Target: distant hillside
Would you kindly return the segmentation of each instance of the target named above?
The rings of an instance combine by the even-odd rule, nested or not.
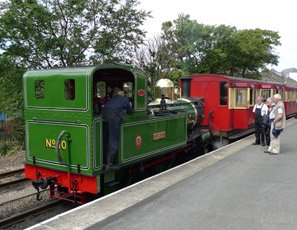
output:
[[[261,80],[267,81],[274,82],[286,83],[287,86],[293,87],[297,87],[297,81],[289,77],[285,79],[284,78],[281,74],[282,73],[275,71],[277,70],[272,69],[269,71],[261,73],[261,77],[262,76]]]

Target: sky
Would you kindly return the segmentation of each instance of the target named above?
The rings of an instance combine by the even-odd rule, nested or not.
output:
[[[139,7],[147,11],[151,11],[152,18],[148,18],[144,25],[144,29],[148,32],[146,37],[150,38],[160,34],[161,28],[161,24],[166,21],[171,21],[177,18],[180,13],[189,14],[191,19],[203,24],[212,25],[225,25],[234,26],[238,29],[253,29],[257,28],[277,31],[281,37],[280,41],[283,45],[276,47],[276,53],[280,56],[278,66],[269,65],[268,68],[272,68],[280,72],[285,69],[290,68],[297,68],[297,47],[296,8],[293,0],[283,0],[281,1],[271,0],[199,0],[139,0],[140,4]]]

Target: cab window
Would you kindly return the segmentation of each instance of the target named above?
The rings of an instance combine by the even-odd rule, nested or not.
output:
[[[66,100],[74,100],[75,98],[75,80],[73,79],[68,79],[64,81],[64,96]]]
[[[43,80],[36,80],[35,83],[35,97],[38,99],[43,99],[45,96],[45,81]]]

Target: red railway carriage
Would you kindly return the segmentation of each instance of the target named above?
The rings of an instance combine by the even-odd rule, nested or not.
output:
[[[279,83],[240,78],[231,77],[213,74],[198,74],[192,76],[192,79],[190,89],[190,97],[200,97],[204,99],[205,107],[205,117],[203,125],[211,128],[213,135],[221,138],[224,137],[228,139],[234,139],[252,132],[254,131],[254,113],[252,112],[256,97],[258,96],[262,96],[266,99],[277,93],[281,94],[284,98],[286,95],[286,88],[284,84]],[[295,104],[295,110],[290,108],[290,113],[296,113],[297,108]],[[290,95],[294,98],[293,94]]]
[[[286,115],[289,116],[290,116],[294,115],[297,111],[297,88],[289,87],[285,87],[285,93],[284,98]]]

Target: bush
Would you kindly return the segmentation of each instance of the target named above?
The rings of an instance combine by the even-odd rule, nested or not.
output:
[[[0,141],[0,156],[6,156],[6,155],[8,156],[18,152],[22,147],[23,146],[20,146],[18,142],[12,141]]]
[[[4,132],[7,138],[12,140],[18,142],[19,145],[23,146],[24,144],[24,139],[25,135],[24,130],[24,122],[22,119],[18,118],[9,118],[11,119],[7,119],[4,123]]]
[[[8,142],[4,141],[1,141],[0,144],[0,156],[4,156],[7,155],[8,152],[10,147],[8,146],[10,146]]]

